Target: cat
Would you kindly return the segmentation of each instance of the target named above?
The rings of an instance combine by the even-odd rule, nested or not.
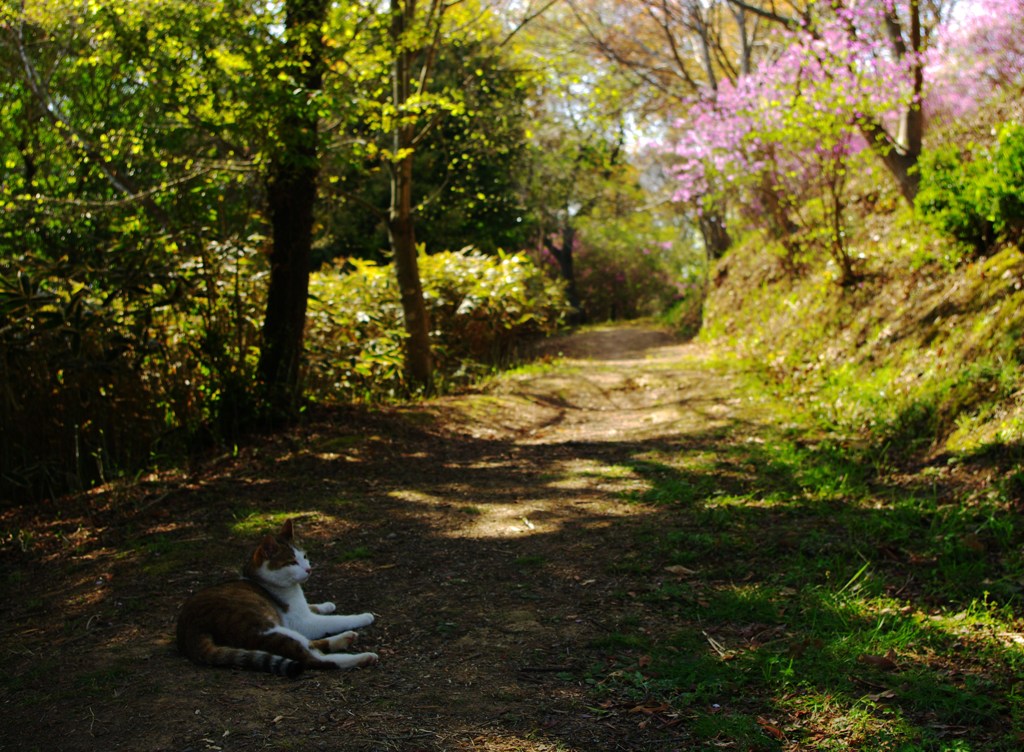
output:
[[[177,623],[176,638],[179,651],[194,662],[203,665],[224,666],[263,671],[294,678],[307,668],[334,669],[361,667],[376,664],[379,658],[375,653],[336,654],[352,646],[357,638],[355,630],[369,625],[375,620],[372,614],[336,615],[334,603],[307,604],[301,585],[311,574],[311,566],[304,552],[295,541],[292,520],[287,520],[277,536],[266,535],[243,567],[243,579],[210,587],[191,596],[182,607]]]

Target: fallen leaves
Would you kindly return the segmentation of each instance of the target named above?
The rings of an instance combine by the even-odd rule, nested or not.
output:
[[[731,660],[738,656],[738,651],[730,650],[728,649],[719,642],[706,631],[702,631],[703,636],[705,637],[709,645],[722,661],[727,661]]]
[[[669,729],[683,722],[683,718],[675,711],[669,703],[653,699],[649,699],[641,702],[618,702],[611,700],[600,703],[597,708],[607,713],[618,711],[628,716],[640,717],[638,728],[645,729],[654,724],[656,728]]]
[[[694,576],[698,574],[698,570],[691,569],[681,565],[671,565],[664,567],[665,571],[677,576],[681,578]]]
[[[881,692],[865,695],[865,698],[873,702],[879,702],[885,700],[895,699],[897,695],[895,691],[890,689],[891,690],[885,690]]]
[[[639,713],[648,715],[652,715],[670,710],[669,703],[650,701],[647,703],[636,705],[627,711],[632,714]]]
[[[785,740],[785,734],[775,723],[759,716],[756,721],[763,731],[774,739],[781,741]]]
[[[896,662],[897,656],[894,650],[891,648],[883,655],[862,654],[857,657],[857,661],[862,664],[884,671],[891,671],[895,670],[899,667]]]

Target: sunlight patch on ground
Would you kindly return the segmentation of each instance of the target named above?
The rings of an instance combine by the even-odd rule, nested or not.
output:
[[[235,535],[245,538],[252,538],[256,536],[276,533],[288,518],[294,520],[298,524],[297,534],[301,540],[303,527],[310,527],[312,522],[318,525],[335,525],[339,522],[334,516],[318,511],[284,511],[282,512],[252,512],[237,520],[231,527],[231,532]]]
[[[474,514],[465,516],[458,526],[439,534],[446,537],[460,539],[511,539],[554,534],[571,524],[591,531],[613,525],[612,517],[616,515],[614,509],[595,509],[594,502],[584,499],[572,499],[559,503],[558,507],[552,507],[549,501],[525,502],[517,504],[489,505],[484,508],[474,507]],[[631,513],[636,513],[633,508],[623,508]],[[581,521],[583,514],[587,518]],[[594,519],[596,513],[600,518]]]
[[[492,539],[513,538],[538,534],[549,534],[559,529],[564,520],[558,517],[554,517],[540,509],[524,505],[490,505],[481,513],[468,518],[458,529],[451,531],[448,535],[455,538],[488,538]]]
[[[573,475],[613,479],[626,478],[637,478],[636,474],[632,467],[624,465],[602,463],[595,460],[585,459],[573,459],[562,462],[559,466],[566,474]]]
[[[448,468],[460,468],[464,467],[471,470],[483,470],[496,469],[500,470],[506,468],[510,465],[508,460],[482,460],[466,464],[449,464],[445,466]]]
[[[560,462],[556,467],[559,474],[558,479],[549,482],[547,487],[570,491],[599,491],[604,494],[620,495],[626,493],[635,493],[647,490],[650,484],[639,476],[635,469],[624,465],[607,464],[588,459],[572,459]]]
[[[416,504],[437,505],[448,503],[445,498],[432,494],[417,490],[407,489],[399,489],[386,492],[389,497],[402,501]]]
[[[1001,641],[1003,645],[1009,647],[1024,648],[1024,634],[1013,632],[995,632],[995,637]]]
[[[341,460],[342,461],[355,463],[363,461],[361,459],[348,453],[343,454],[332,452],[320,452],[318,453],[311,453],[313,457],[321,461],[330,462]]]
[[[579,749],[574,746],[567,746],[563,741],[549,741],[540,739],[523,737],[506,734],[488,734],[475,736],[467,739],[464,749],[482,752],[575,752]]]

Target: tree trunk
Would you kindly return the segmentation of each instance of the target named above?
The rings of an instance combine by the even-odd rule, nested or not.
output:
[[[728,232],[726,224],[725,213],[719,206],[705,208],[698,222],[708,259],[712,261],[722,257],[732,244],[732,239]]]
[[[429,340],[429,323],[418,266],[414,221],[412,210],[412,157],[408,156],[395,166],[392,181],[392,201],[388,227],[407,336],[405,347],[405,363],[407,374],[413,385],[429,389],[432,379],[433,364]]]
[[[909,5],[910,17],[910,40],[905,40],[897,18],[891,12],[887,16],[887,27],[894,54],[900,59],[906,59],[909,54],[916,55],[912,65],[912,98],[907,110],[902,114],[899,133],[895,138],[887,132],[880,122],[873,120],[861,121],[860,126],[862,134],[896,180],[902,195],[912,206],[921,182],[916,166],[921,155],[925,124],[922,103],[924,84],[922,52],[923,44],[919,2],[912,0]]]
[[[327,0],[288,0],[286,7],[286,60],[281,69],[290,79],[284,84],[290,88],[279,123],[280,149],[273,155],[267,181],[267,202],[272,234],[272,249],[270,253],[270,279],[258,369],[267,416],[275,420],[295,416],[301,395],[300,368],[303,347],[313,233],[313,208],[316,198],[319,169],[317,109],[310,95],[321,88],[323,71],[322,27],[326,14]]]
[[[923,131],[923,115],[919,105],[911,105],[911,109],[905,113],[902,129],[905,133],[903,145],[889,134],[882,125],[874,121],[862,121],[859,128],[868,143],[897,182],[901,195],[912,206],[920,185],[920,176],[916,167],[920,156]]]
[[[391,40],[395,56],[392,77],[392,97],[396,112],[396,122],[393,133],[393,163],[391,169],[391,196],[388,226],[394,266],[399,287],[407,337],[405,347],[405,369],[412,385],[429,390],[432,382],[433,368],[429,338],[429,322],[418,268],[413,209],[413,161],[414,131],[412,126],[402,122],[405,105],[411,94],[411,69],[413,52],[407,48],[408,41],[403,38],[406,28],[415,19],[416,5],[414,0],[391,0]]]
[[[557,245],[547,238],[543,241],[545,246],[558,262],[561,275],[566,283],[566,292],[569,304],[572,310],[569,316],[569,322],[573,324],[581,324],[586,322],[588,317],[582,306],[575,277],[573,252],[574,248],[576,231],[574,226],[570,223],[564,226],[561,231],[561,244]]]

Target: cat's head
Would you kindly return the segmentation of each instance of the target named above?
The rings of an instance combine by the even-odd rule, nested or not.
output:
[[[305,582],[310,577],[311,565],[305,553],[295,540],[292,519],[285,522],[277,535],[266,535],[254,551],[243,570],[246,577],[277,587],[288,587]]]

